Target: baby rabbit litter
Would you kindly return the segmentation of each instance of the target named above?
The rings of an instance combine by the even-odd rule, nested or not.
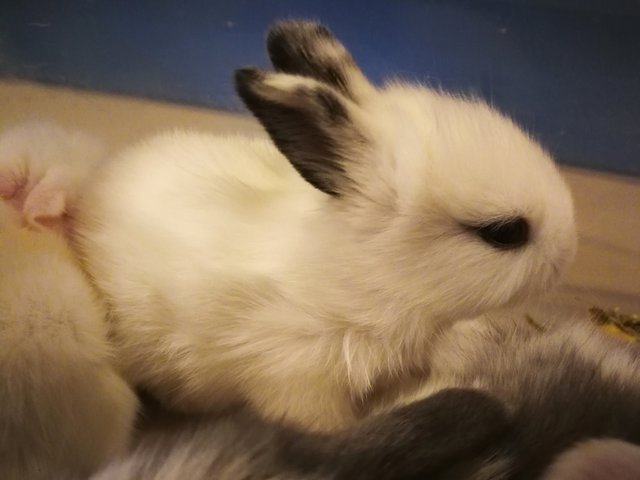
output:
[[[573,258],[576,241],[571,194],[548,154],[510,120],[480,101],[451,95],[399,80],[378,88],[369,83],[345,48],[327,29],[317,23],[289,21],[276,24],[268,34],[267,47],[275,72],[247,68],[236,71],[235,84],[240,97],[269,133],[270,140],[176,131],[143,141],[110,160],[94,177],[79,205],[73,238],[84,265],[110,306],[120,366],[129,382],[150,392],[168,407],[188,412],[205,412],[244,402],[263,415],[320,431],[348,424],[367,411],[369,399],[395,391],[428,371],[430,346],[435,333],[456,320],[475,317],[550,287]]]
[[[104,308],[78,264],[64,237],[66,210],[72,205],[81,183],[102,155],[102,148],[92,138],[45,123],[33,123],[6,130],[0,137],[0,256],[0,475],[5,480],[28,480],[62,478],[88,474],[126,448],[137,407],[137,399],[130,388],[112,367],[112,349],[108,342]]]

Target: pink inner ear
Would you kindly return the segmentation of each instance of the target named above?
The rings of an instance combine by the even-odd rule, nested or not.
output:
[[[20,179],[14,175],[7,173],[3,174],[0,174],[0,201],[6,202],[18,211],[22,210],[25,192],[25,179]]]
[[[17,192],[21,186],[16,180],[15,176],[9,174],[0,175],[0,196],[4,199],[11,199]]]
[[[66,209],[66,196],[63,190],[52,185],[48,185],[46,181],[41,181],[28,193],[24,203],[23,213],[28,224],[32,226],[39,227],[45,224],[49,225],[53,221],[62,220]]]

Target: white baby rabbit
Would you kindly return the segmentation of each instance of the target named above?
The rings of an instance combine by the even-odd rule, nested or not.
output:
[[[48,226],[61,226],[68,201],[81,178],[64,177],[68,173],[75,175],[80,172],[69,169],[77,159],[75,149],[79,136],[71,133],[67,138],[58,127],[29,123],[5,132],[0,138],[0,183],[9,200],[0,200],[0,477],[4,480],[56,479],[88,474],[120,452],[127,445],[137,408],[137,397],[112,366],[112,352],[108,343],[105,309],[77,262],[64,236]],[[68,157],[62,147],[67,140],[70,148]],[[36,229],[24,224],[36,224]]]
[[[89,274],[107,298],[114,320],[114,338],[128,379],[163,400],[166,405],[187,411],[208,411],[236,402],[247,402],[264,415],[319,429],[330,429],[353,420],[370,394],[403,384],[428,369],[430,345],[434,332],[457,319],[478,315],[549,287],[572,259],[576,243],[571,195],[548,154],[508,119],[480,101],[456,97],[420,86],[395,82],[379,89],[368,83],[343,46],[320,24],[290,21],[275,25],[268,35],[268,50],[278,74],[251,68],[236,71],[236,90],[271,135],[271,141],[241,137],[225,137],[180,131],[161,135],[128,149],[106,165],[81,199],[74,237]]]

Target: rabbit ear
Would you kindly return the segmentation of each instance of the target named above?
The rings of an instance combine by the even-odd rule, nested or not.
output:
[[[21,179],[12,172],[0,172],[0,200],[11,200],[20,190],[24,188],[24,184],[20,181]]]
[[[272,64],[276,70],[286,73],[310,77],[335,89],[348,98],[357,102],[358,98],[373,88],[356,64],[349,52],[333,35],[328,29],[319,23],[306,21],[284,21],[275,24],[268,32],[267,41],[267,48]]]
[[[9,203],[12,207],[21,212],[27,224],[38,229],[44,225],[52,225],[62,220],[66,212],[67,202],[67,195],[63,185],[50,175],[46,175],[33,186],[28,186],[26,178],[9,174],[0,174],[0,199]]]
[[[235,77],[236,90],[246,105],[263,125],[280,151],[286,156],[294,167],[310,184],[331,195],[339,195],[350,188],[351,181],[348,176],[346,165],[355,150],[363,146],[366,142],[353,121],[352,112],[354,105],[331,88],[312,79],[290,75],[266,72],[253,68],[236,70]]]
[[[67,202],[67,195],[62,186],[48,181],[47,176],[37,184],[33,188],[27,195],[24,202],[23,213],[28,224],[34,227],[38,227],[62,220],[66,212]]]

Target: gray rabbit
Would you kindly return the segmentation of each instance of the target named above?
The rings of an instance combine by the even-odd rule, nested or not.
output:
[[[337,479],[524,480],[532,479],[559,480],[632,480],[640,477],[640,347],[606,335],[585,321],[561,325],[543,333],[528,327],[506,325],[502,322],[479,324],[468,322],[443,335],[436,348],[433,378],[413,392],[386,406],[357,425],[333,434],[304,433],[277,423],[266,422],[243,410],[213,419],[178,423],[177,429],[148,435],[131,455],[97,475],[94,480],[124,480],[142,478],[150,480],[198,479]]]

